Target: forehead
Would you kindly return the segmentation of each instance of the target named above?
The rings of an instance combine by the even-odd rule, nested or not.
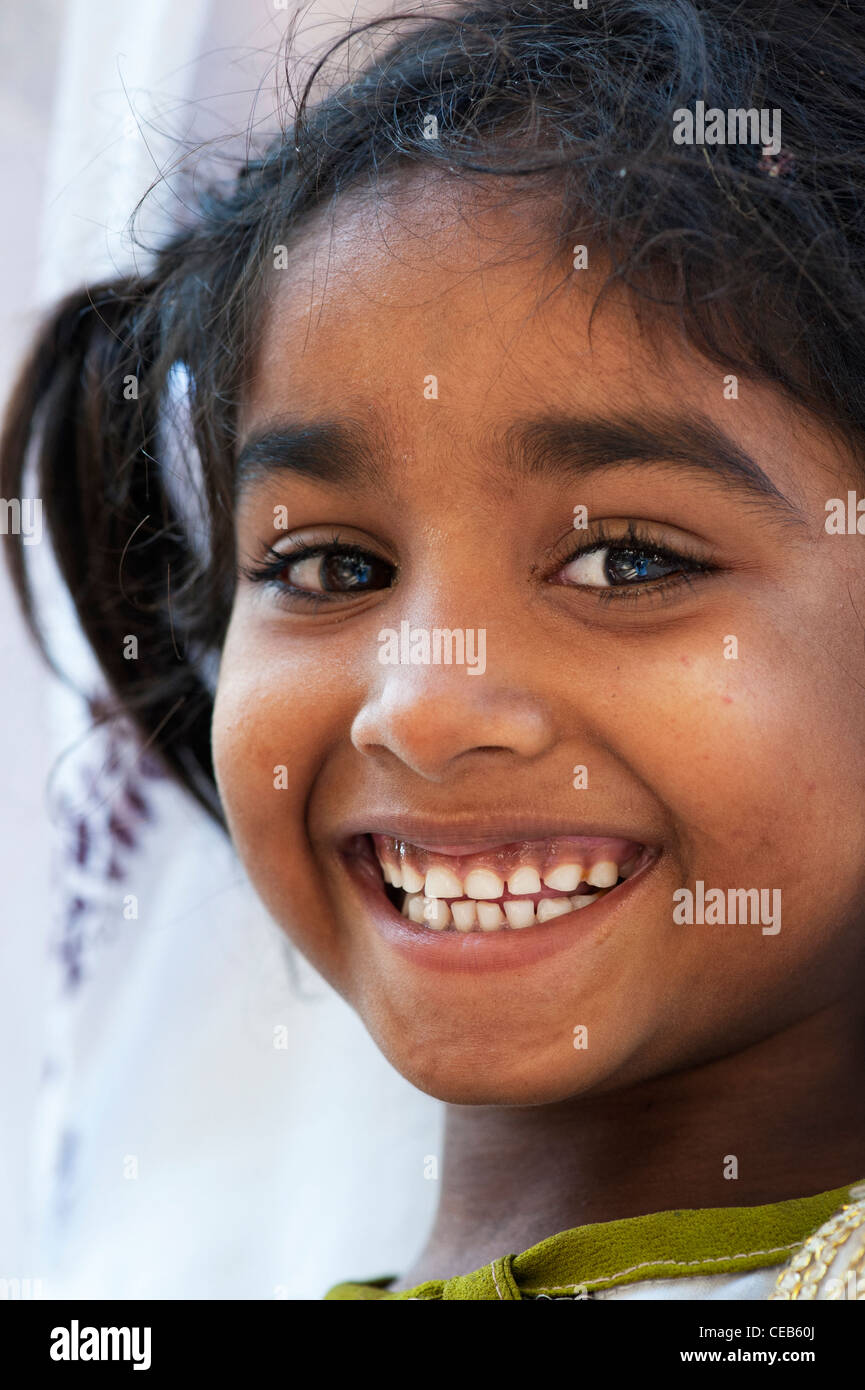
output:
[[[348,192],[311,222],[285,256],[285,268],[273,271],[273,284],[241,418],[241,442],[280,417],[349,415],[382,423],[397,448],[467,446],[466,458],[481,436],[516,416],[543,409],[597,416],[660,407],[707,416],[789,480],[791,454],[824,432],[776,390],[752,381],[734,402],[724,395],[725,368],[700,356],[675,325],[643,312],[623,289],[614,288],[590,323],[590,314],[609,268],[587,230],[556,254],[553,233],[560,211],[560,194],[505,177],[472,183],[451,176],[402,176],[379,189]],[[588,268],[574,268],[574,247],[588,247]],[[429,379],[435,378],[436,406],[430,409]]]
[[[413,175],[378,191],[354,191],[342,196],[328,213],[319,214],[285,256],[284,268],[275,270],[244,415],[248,421],[301,395],[307,409],[372,395],[380,400],[421,394],[420,379],[435,374],[442,396],[450,387],[449,408],[470,396],[515,390],[531,398],[554,364],[557,375],[569,363],[571,383],[585,370],[588,355],[602,353],[605,374],[626,370],[669,372],[669,356],[660,359],[622,294],[613,297],[595,321],[589,344],[586,319],[607,267],[590,253],[589,269],[575,271],[572,251],[556,255],[551,229],[560,208],[554,191],[528,191],[514,179],[495,179],[472,185],[454,177]]]

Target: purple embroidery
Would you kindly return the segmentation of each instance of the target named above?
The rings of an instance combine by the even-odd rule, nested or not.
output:
[[[66,991],[77,989],[86,973],[89,952],[97,941],[106,939],[106,914],[121,914],[121,897],[105,891],[109,885],[122,883],[128,876],[128,861],[141,845],[143,831],[153,823],[154,812],[146,794],[146,780],[164,780],[168,773],[150,750],[141,751],[139,739],[129,722],[115,717],[100,724],[63,767],[64,777],[54,797],[54,817],[59,833],[59,875],[63,892],[57,948]],[[94,723],[103,719],[107,708],[103,700],[93,698],[88,705]]]

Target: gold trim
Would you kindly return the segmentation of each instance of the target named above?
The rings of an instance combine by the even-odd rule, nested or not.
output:
[[[865,1258],[865,1240],[856,1251],[857,1233],[865,1224],[865,1199],[842,1205],[841,1209],[806,1240],[800,1249],[780,1272],[775,1287],[769,1296],[770,1300],[816,1300],[839,1299],[847,1296],[843,1291],[847,1277],[852,1271],[858,1284],[858,1272]],[[829,1270],[840,1257],[839,1271],[831,1280],[827,1278]],[[856,1301],[865,1301],[865,1282],[854,1296]],[[843,1256],[849,1253],[850,1258],[845,1262]],[[834,1291],[830,1292],[830,1285],[834,1285]]]

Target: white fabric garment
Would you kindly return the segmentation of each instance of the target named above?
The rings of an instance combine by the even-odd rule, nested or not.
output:
[[[775,1285],[780,1267],[776,1266],[747,1272],[666,1279],[646,1280],[609,1289],[593,1291],[591,1297],[595,1299],[646,1300],[666,1301],[685,1300],[723,1300],[728,1301],[767,1300]]]

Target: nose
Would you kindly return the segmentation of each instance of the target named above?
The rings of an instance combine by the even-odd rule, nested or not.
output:
[[[368,757],[381,758],[394,757],[427,781],[443,782],[474,758],[505,753],[527,760],[542,756],[555,741],[552,712],[541,695],[489,666],[484,673],[473,677],[464,666],[401,666],[390,669],[379,690],[364,704],[353,721],[351,735],[354,746]]]

